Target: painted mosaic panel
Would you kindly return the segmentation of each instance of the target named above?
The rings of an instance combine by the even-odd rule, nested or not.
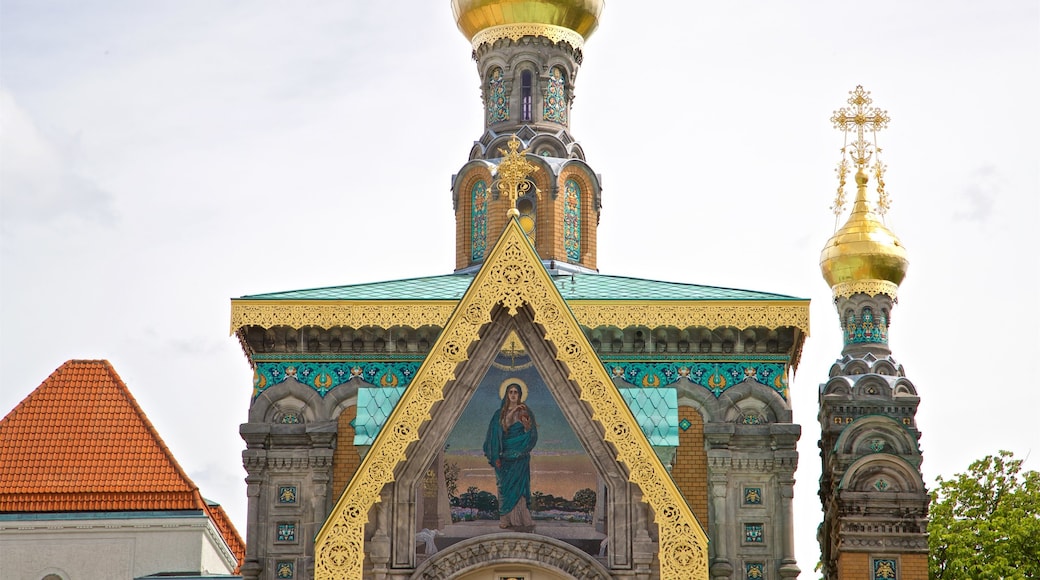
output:
[[[747,563],[745,567],[746,569],[746,578],[749,580],[765,580],[765,565],[762,563]]]
[[[294,577],[294,563],[290,561],[278,561],[275,567],[276,577],[280,579],[290,579]]]
[[[295,523],[287,523],[283,522],[277,524],[277,542],[295,542],[296,540],[295,531],[296,533],[296,527]]]
[[[745,543],[764,543],[764,525],[757,523],[745,524]]]
[[[369,384],[380,387],[407,387],[422,361],[347,361],[343,362],[257,362],[254,371],[254,399],[265,390],[290,378],[313,388],[323,397],[332,389],[356,377]]]
[[[487,98],[487,123],[490,124],[509,119],[508,99],[506,93],[505,81],[502,69],[497,67],[491,70],[488,81]]]
[[[762,490],[758,487],[746,487],[744,490],[744,505],[762,505]]]
[[[891,580],[897,578],[897,561],[894,559],[873,559],[873,580]]]
[[[875,317],[871,308],[865,306],[859,319],[851,312],[847,312],[844,327],[844,338],[845,344],[862,344],[867,343],[888,344],[887,325],[887,320],[884,312]]]
[[[278,504],[293,504],[297,503],[297,490],[296,486],[280,486],[278,494]]]
[[[488,206],[488,188],[485,180],[479,180],[474,185],[471,192],[472,207],[471,216],[471,261],[479,261],[484,259],[487,248]]]
[[[638,387],[654,388],[672,385],[682,377],[708,389],[717,397],[727,389],[749,379],[754,380],[771,387],[786,400],[788,393],[786,366],[784,363],[765,362],[702,362],[680,361],[675,362],[619,361],[609,361],[604,364],[611,376],[621,378]]]
[[[565,183],[564,208],[564,246],[567,259],[573,262],[579,262],[581,257],[581,216],[580,209],[581,188],[574,179],[568,179]]]
[[[567,120],[566,86],[563,74],[563,70],[558,66],[554,66],[550,71],[543,108],[543,120],[557,123],[566,124]]]

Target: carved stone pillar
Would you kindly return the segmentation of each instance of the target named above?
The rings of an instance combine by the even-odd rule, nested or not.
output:
[[[715,558],[710,567],[710,575],[713,580],[728,579],[732,578],[733,568],[730,559],[728,538],[732,535],[729,530],[732,526],[726,514],[726,501],[728,490],[728,473],[712,473],[710,477],[710,486],[713,514],[712,522],[715,529],[714,539]]]
[[[794,549],[794,531],[793,508],[794,486],[795,480],[792,472],[785,472],[778,475],[780,506],[779,514],[782,520],[783,531],[782,558],[779,573],[782,578],[797,578],[801,570],[797,567]]]

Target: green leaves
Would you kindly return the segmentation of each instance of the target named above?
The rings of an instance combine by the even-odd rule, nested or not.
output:
[[[1040,473],[1033,471],[1022,472],[1022,460],[1014,459],[1011,452],[1001,450],[997,456],[988,456],[971,464],[967,473],[960,473],[948,480],[937,478],[938,488],[932,491],[929,523],[930,577],[934,580],[1012,580],[1040,578]]]

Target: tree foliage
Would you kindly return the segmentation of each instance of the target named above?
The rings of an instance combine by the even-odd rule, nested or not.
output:
[[[932,491],[929,528],[930,576],[933,580],[987,580],[1040,578],[1040,473],[1033,471],[1022,472],[1022,460],[1014,459],[1011,452],[1001,450],[997,456],[988,456],[971,464],[967,472],[957,474],[950,480],[937,479],[938,487]]]

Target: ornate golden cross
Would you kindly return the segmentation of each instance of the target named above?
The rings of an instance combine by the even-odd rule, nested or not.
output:
[[[851,157],[856,166],[858,174],[866,168],[871,159],[872,154],[877,153],[872,169],[878,184],[877,190],[879,195],[877,206],[878,213],[884,215],[889,206],[888,196],[884,189],[884,172],[886,168],[880,160],[881,149],[876,144],[876,133],[880,130],[886,128],[890,119],[886,111],[872,107],[870,92],[863,89],[862,85],[858,85],[847,101],[851,108],[843,107],[836,111],[830,119],[834,126],[845,134],[846,144],[841,148],[842,158],[836,170],[839,177],[838,191],[832,209],[836,216],[840,214],[845,204],[844,188],[849,167],[845,156],[847,148],[851,147],[852,151]],[[848,143],[848,134],[854,128],[856,132],[856,139],[850,146]],[[866,130],[871,130],[873,143],[869,142],[865,137]]]
[[[520,215],[517,209],[517,199],[523,196],[532,188],[533,184],[527,180],[528,176],[538,171],[538,167],[526,160],[525,156],[528,150],[519,150],[520,142],[514,134],[508,144],[509,151],[498,149],[504,157],[497,167],[499,191],[510,199],[510,208],[506,214],[511,217],[516,217]],[[534,191],[536,196],[539,196],[539,190],[535,186]]]

